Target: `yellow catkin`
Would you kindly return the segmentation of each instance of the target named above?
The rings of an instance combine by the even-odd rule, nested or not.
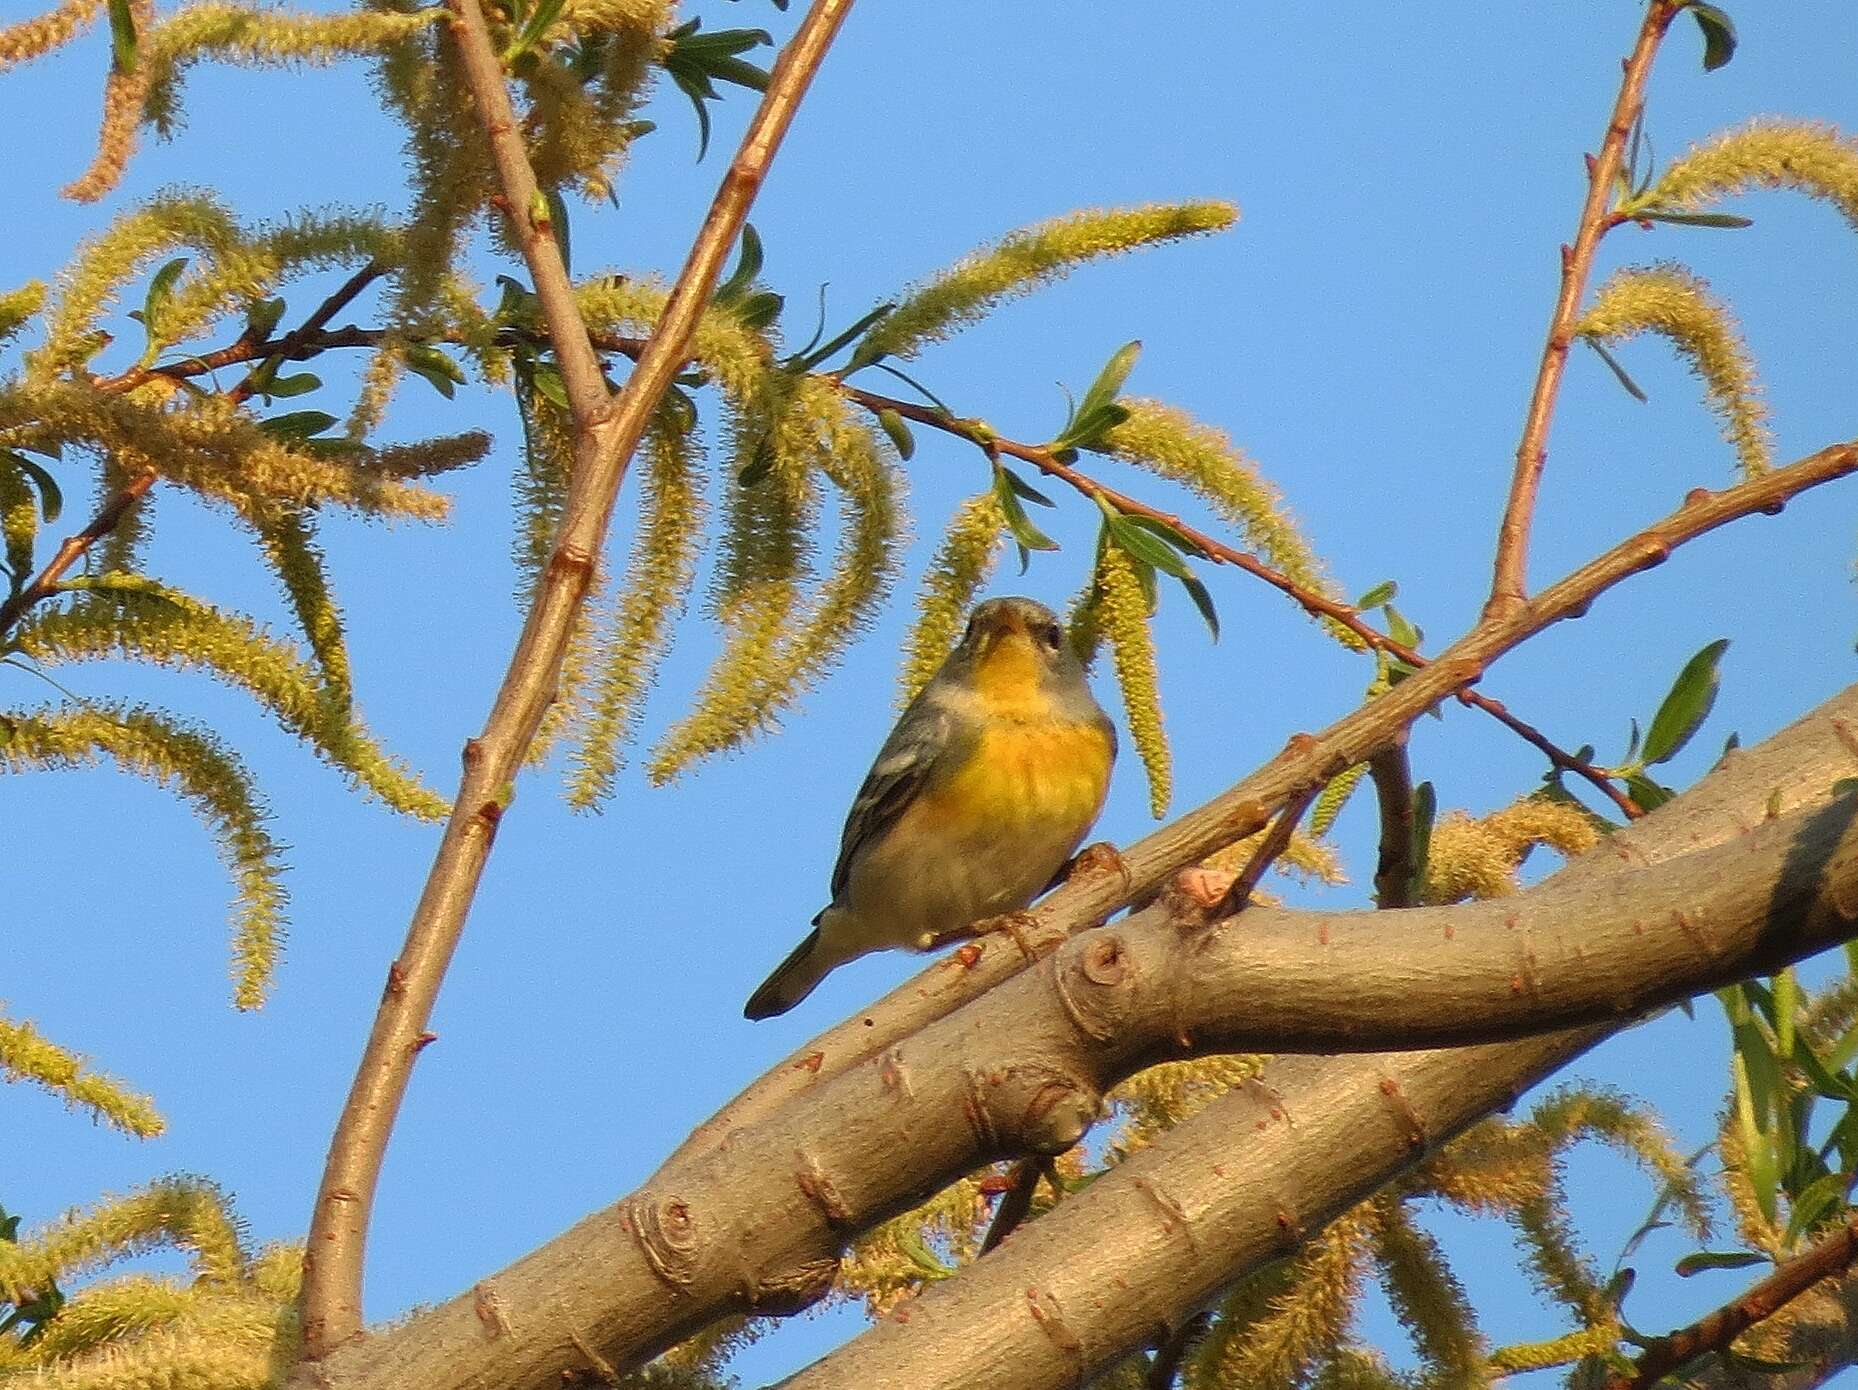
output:
[[[896,476],[869,429],[853,417],[837,388],[820,378],[805,378],[781,394],[769,431],[771,467],[760,481],[732,488],[717,606],[730,635],[689,714],[664,737],[647,767],[652,780],[661,784],[699,758],[735,747],[774,726],[781,712],[834,665],[846,646],[867,625],[894,577],[901,527]],[[843,519],[833,569],[811,597],[803,593],[814,471],[831,481],[839,494]],[[755,421],[751,415],[743,426],[752,437]]]
[[[1171,796],[1171,754],[1165,735],[1159,692],[1158,668],[1151,630],[1149,601],[1131,561],[1117,546],[1105,546],[1096,570],[1095,621],[1111,649],[1131,739],[1143,763],[1148,778],[1151,812],[1157,820],[1165,815]]]
[[[899,705],[907,705],[935,673],[958,640],[967,611],[993,571],[1005,542],[1005,515],[994,492],[989,491],[967,499],[957,509],[925,577],[917,608],[917,618],[906,640]]]
[[[0,726],[0,771],[12,772],[87,765],[106,755],[122,769],[175,788],[194,808],[211,833],[237,887],[233,950],[234,1002],[240,1009],[260,1007],[274,969],[284,932],[281,852],[264,827],[266,816],[242,762],[215,737],[146,709],[112,706],[99,701],[82,708],[34,711],[10,715]]]
[[[1787,1252],[1784,1231],[1765,1214],[1748,1172],[1747,1161],[1732,1107],[1720,1123],[1717,1148],[1722,1167],[1718,1181],[1733,1213],[1740,1238],[1749,1247],[1780,1258]]]
[[[1293,831],[1288,843],[1273,865],[1277,872],[1328,885],[1340,885],[1349,881],[1338,853],[1333,846],[1325,844],[1302,831]],[[1260,831],[1211,854],[1201,862],[1204,867],[1229,872],[1240,872],[1249,861],[1268,831]]]
[[[88,1109],[95,1117],[128,1134],[147,1138],[161,1134],[166,1127],[150,1099],[126,1089],[112,1078],[89,1070],[83,1058],[47,1040],[29,1023],[11,1020],[0,1014],[0,1075],[9,1081],[35,1083],[62,1097],[68,1104]]]
[[[229,1287],[244,1281],[247,1259],[241,1244],[239,1225],[220,1189],[198,1177],[178,1176],[160,1180],[122,1198],[106,1198],[87,1211],[74,1211],[14,1244],[0,1242],[0,1299],[18,1302],[21,1294],[56,1280],[70,1281],[123,1259],[164,1247],[187,1252],[196,1278],[210,1286]]]
[[[375,471],[398,480],[410,481],[438,476],[480,461],[488,454],[492,444],[491,435],[481,431],[468,432],[378,448],[373,455],[372,466]]]
[[[1463,1287],[1451,1270],[1436,1240],[1414,1222],[1399,1199],[1386,1197],[1375,1199],[1372,1242],[1383,1285],[1398,1319],[1410,1335],[1432,1386],[1469,1388],[1485,1384],[1485,1345]]]
[[[11,466],[5,458],[0,458],[0,535],[3,539],[7,566],[15,585],[22,585],[31,573],[39,524],[39,500],[36,491],[23,472]]]
[[[1757,477],[1772,468],[1773,440],[1766,407],[1761,401],[1753,359],[1726,307],[1710,293],[1706,283],[1683,267],[1668,263],[1618,271],[1599,289],[1592,304],[1575,326],[1576,333],[1611,344],[1648,331],[1667,338],[1704,384],[1706,396],[1738,458],[1744,477]]]
[[[64,610],[42,609],[20,624],[14,635],[24,653],[46,666],[118,656],[173,668],[203,671],[250,694],[269,710],[283,728],[395,810],[430,820],[443,819],[448,804],[382,750],[351,712],[346,696],[338,700],[292,647],[275,639],[252,621],[152,581],[115,573],[101,577],[112,589]]]
[[[670,5],[634,6],[636,13],[624,14],[620,6],[565,8],[558,26],[565,32],[596,32],[606,37],[599,66],[591,81],[554,59],[541,59],[525,70],[522,79],[530,100],[531,156],[539,184],[544,187],[574,187],[591,200],[607,197],[638,128],[632,119],[645,93]]]
[[[1366,1260],[1373,1215],[1365,1204],[1340,1215],[1293,1259],[1286,1288],[1271,1300],[1261,1315],[1232,1340],[1210,1340],[1205,1352],[1196,1359],[1196,1369],[1210,1384],[1243,1386],[1250,1390],[1287,1390],[1300,1383],[1315,1365],[1333,1355],[1342,1343]]]
[[[1237,220],[1237,208],[1222,202],[1189,202],[1081,212],[1017,230],[994,245],[975,252],[912,291],[865,338],[862,351],[906,358],[985,316],[1005,298],[1026,293],[1065,274],[1083,263],[1174,239],[1224,230]]]
[[[1675,211],[1699,211],[1722,199],[1757,187],[1792,189],[1829,202],[1858,230],[1858,146],[1830,124],[1769,119],[1760,119],[1690,149],[1672,163],[1638,203],[1646,207]]]
[[[43,282],[34,280],[15,290],[0,293],[0,345],[7,343],[42,309],[48,289]]]
[[[105,0],[65,0],[65,2],[35,17],[0,28],[0,71],[39,57],[62,45],[90,27],[103,11]]]
[[[1590,1356],[1603,1355],[1613,1350],[1619,1339],[1619,1329],[1616,1323],[1604,1323],[1588,1328],[1581,1328],[1544,1341],[1514,1344],[1496,1349],[1490,1353],[1486,1363],[1491,1371],[1501,1376],[1571,1364]]]
[[[1238,449],[1224,432],[1199,422],[1178,409],[1153,400],[1126,397],[1118,402],[1130,412],[1128,418],[1105,433],[1106,451],[1188,487],[1238,527],[1247,545],[1303,589],[1331,598],[1339,597],[1278,491]],[[1364,649],[1361,637],[1329,619],[1323,623],[1344,644],[1356,650]]]
[[[628,580],[617,599],[600,643],[598,675],[573,758],[567,801],[577,809],[596,809],[610,796],[620,764],[620,749],[636,730],[642,706],[694,578],[703,529],[704,499],[695,464],[696,441],[685,420],[668,418],[661,412],[650,435],[640,510],[643,519],[628,567]]]
[[[1369,765],[1364,762],[1352,766],[1329,781],[1314,802],[1309,823],[1310,834],[1319,838],[1326,835],[1369,769]]]
[[[1519,867],[1536,846],[1547,846],[1568,857],[1583,853],[1597,842],[1599,830],[1590,814],[1574,803],[1533,794],[1478,820],[1456,810],[1440,818],[1432,832],[1422,900],[1439,904],[1504,896],[1517,891]]]
[[[311,514],[296,509],[274,508],[257,514],[255,528],[263,555],[282,586],[318,664],[330,701],[346,710],[352,702],[352,677],[340,611],[328,583],[323,554],[313,538]]]
[[[145,104],[150,88],[150,69],[148,63],[138,61],[129,70],[114,64],[106,80],[97,154],[87,171],[63,190],[63,196],[76,201],[93,202],[116,188],[135,150]],[[146,35],[154,28],[155,12],[153,0],[127,0],[128,11],[137,36]]]
[[[1267,1059],[1250,1054],[1221,1054],[1179,1062],[1166,1062],[1144,1069],[1118,1084],[1106,1098],[1123,1119],[1111,1144],[1118,1156],[1136,1151],[1245,1080],[1257,1075]]]

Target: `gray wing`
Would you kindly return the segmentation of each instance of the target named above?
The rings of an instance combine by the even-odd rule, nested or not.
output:
[[[919,699],[906,710],[879,753],[855,799],[843,831],[840,851],[829,886],[835,903],[846,889],[853,860],[864,847],[882,838],[921,791],[944,753],[948,751],[954,722],[941,708]]]

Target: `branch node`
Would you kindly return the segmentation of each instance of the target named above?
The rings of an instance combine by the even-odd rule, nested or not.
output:
[[[1082,1343],[1065,1321],[1062,1307],[1055,1296],[1048,1290],[1032,1287],[1026,1290],[1027,1307],[1034,1320],[1052,1343],[1076,1361],[1081,1370],[1084,1360]]]
[[[1189,1248],[1198,1253],[1199,1246],[1193,1225],[1180,1202],[1155,1184],[1142,1177],[1137,1177],[1132,1180],[1134,1187],[1150,1200],[1163,1214],[1162,1230],[1170,1235],[1178,1228],[1185,1237]]]
[[[625,1219],[649,1265],[661,1280],[675,1292],[683,1292],[694,1278],[699,1244],[695,1220],[687,1204],[678,1198],[656,1199],[641,1195],[625,1207]]]
[[[1428,1135],[1423,1122],[1397,1079],[1390,1075],[1383,1075],[1378,1085],[1379,1092],[1388,1102],[1388,1106],[1407,1146],[1415,1153],[1427,1147]]]
[[[796,1151],[795,1181],[800,1190],[819,1210],[830,1227],[837,1228],[851,1224],[854,1214],[823,1170],[816,1154],[807,1150]]]

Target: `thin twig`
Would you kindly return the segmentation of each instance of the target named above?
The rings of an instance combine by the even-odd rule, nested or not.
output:
[[[997,1247],[1029,1214],[1038,1183],[1043,1173],[1043,1166],[1037,1160],[1027,1159],[1016,1162],[1008,1174],[1008,1185],[1003,1193],[991,1224],[980,1246],[980,1253],[985,1254]]]
[[[1401,737],[1369,759],[1369,773],[1376,790],[1380,822],[1380,838],[1374,881],[1378,909],[1397,909],[1412,906],[1415,865],[1413,861],[1414,792],[1405,733]]]
[[[1178,515],[1154,507],[1105,485],[1056,457],[1050,449],[977,432],[977,422],[950,416],[935,408],[841,384],[840,389],[851,399],[874,413],[888,409],[910,420],[969,440],[979,447],[1022,460],[1089,497],[1103,499],[1119,511],[1160,521],[1176,532],[1204,559],[1237,567],[1284,593],[1312,616],[1332,620],[1358,637],[1363,643],[1417,669],[1428,664],[1428,659],[1373,627],[1358,608],[1300,584],[1268,564],[1186,524]],[[1583,777],[1616,804],[1630,820],[1644,813],[1602,771],[1555,745],[1538,730],[1510,713],[1503,704],[1466,687],[1454,692],[1462,703],[1491,715],[1545,754],[1557,768]]]
[[[112,533],[135,504],[150,490],[158,476],[154,469],[141,470],[101,505],[95,516],[82,530],[66,538],[40,572],[27,584],[0,605],[0,637],[4,636],[33,606],[56,593],[63,577],[97,541]],[[321,303],[300,327],[277,341],[276,350],[296,349],[320,334],[331,318],[385,270],[371,261]],[[94,380],[93,388],[118,395],[156,376],[175,375],[162,369],[137,367],[116,377]],[[260,345],[251,340],[248,332],[226,349],[224,365],[239,361],[266,360],[250,356]],[[212,370],[204,364],[186,375]],[[230,393],[235,401],[246,397]]]
[[[1211,915],[1217,919],[1241,912],[1249,903],[1253,893],[1270,867],[1286,850],[1297,825],[1325,784],[1317,781],[1288,798],[1275,822]]]
[[[510,106],[501,66],[478,0],[453,0],[453,35],[495,159],[509,216],[536,286],[574,409],[574,464],[563,520],[521,634],[481,735],[465,744],[463,777],[450,819],[387,987],[330,1148],[309,1231],[302,1304],[305,1355],[313,1359],[360,1333],[364,1246],[382,1160],[436,996],[460,935],[500,820],[546,710],[554,698],[567,641],[604,543],[616,492],[653,411],[685,359],[701,313],[795,113],[853,0],[816,0],[776,63],[763,98],[718,189],[658,323],[618,397],[607,394],[550,227],[536,216],[536,187]]]
[[[1628,1373],[1616,1374],[1608,1380],[1603,1390],[1648,1390],[1671,1372],[1704,1353],[1726,1351],[1744,1331],[1770,1317],[1819,1282],[1842,1275],[1858,1258],[1858,1217],[1853,1217],[1839,1230],[1777,1268],[1774,1273],[1698,1321],[1652,1342]]]
[[[1179,516],[1153,507],[1102,484],[1040,446],[976,433],[974,423],[913,403],[838,383],[838,390],[872,414],[889,408],[912,420],[1029,463],[1088,497],[1100,496],[1123,512],[1166,522],[1207,561],[1235,566],[1279,589],[1312,616],[1333,620],[1370,646],[1414,667],[1426,665],[1426,658],[1371,626],[1358,608],[1305,587],[1260,560],[1186,524]],[[388,336],[387,330],[350,327],[256,343],[242,339],[216,351],[157,368],[139,368],[92,383],[100,390],[118,393],[153,377],[188,379],[225,366],[268,359],[301,360],[331,348],[377,348]],[[1566,751],[1499,701],[1468,688],[1455,692],[1459,702],[1490,715],[1540,751],[1555,768],[1586,779],[1630,820],[1644,811],[1600,769]],[[599,332],[591,337],[596,350],[638,358],[647,339]],[[510,346],[537,344],[538,336],[513,326],[501,329],[498,340]],[[443,334],[433,341],[457,341]]]
[[[1831,445],[1781,468],[1717,492],[1695,488],[1675,511],[1618,542],[1543,590],[1507,619],[1480,622],[1442,651],[1435,661],[1315,734],[1296,734],[1281,752],[1213,798],[1118,851],[1117,872],[1072,876],[1019,918],[1019,944],[1038,956],[1166,883],[1179,870],[1268,825],[1274,810],[1303,790],[1365,760],[1425,711],[1481,677],[1492,664],[1551,625],[1583,615],[1598,597],[1639,572],[1661,564],[1675,549],[1743,517],[1778,514],[1794,496],[1858,472],[1857,441]],[[817,1088],[993,988],[1025,966],[1022,949],[986,951],[957,971],[937,962],[843,1024],[827,1029],[769,1068],[687,1136],[668,1163],[714,1148],[728,1133],[753,1126],[803,1091]]]
[[[1145,1378],[1145,1390],[1172,1390],[1185,1359],[1199,1340],[1205,1336],[1211,1325],[1212,1315],[1204,1310],[1188,1319],[1168,1336],[1157,1350]]]
[[[287,360],[325,329],[331,320],[369,285],[386,273],[388,268],[377,261],[370,261],[359,269],[319,306],[300,327],[284,336],[275,354]],[[256,390],[257,371],[255,369],[226,393],[227,397],[236,404],[247,400]]]
[[[1526,415],[1505,510],[1499,527],[1491,592],[1485,611],[1487,617],[1508,616],[1525,598],[1528,543],[1541,475],[1546,462],[1546,445],[1572,339],[1572,331],[1600,239],[1619,220],[1609,212],[1628,140],[1642,113],[1645,88],[1661,39],[1687,0],[1651,0],[1631,55],[1625,60],[1619,92],[1598,154],[1588,161],[1589,185],[1572,245],[1562,246],[1560,286]]]

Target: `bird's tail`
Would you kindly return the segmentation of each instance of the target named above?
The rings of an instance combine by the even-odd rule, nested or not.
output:
[[[745,1005],[744,1016],[750,1020],[759,1020],[783,1014],[800,1003],[838,962],[828,959],[826,953],[820,950],[821,933],[817,925],[753,993]]]

